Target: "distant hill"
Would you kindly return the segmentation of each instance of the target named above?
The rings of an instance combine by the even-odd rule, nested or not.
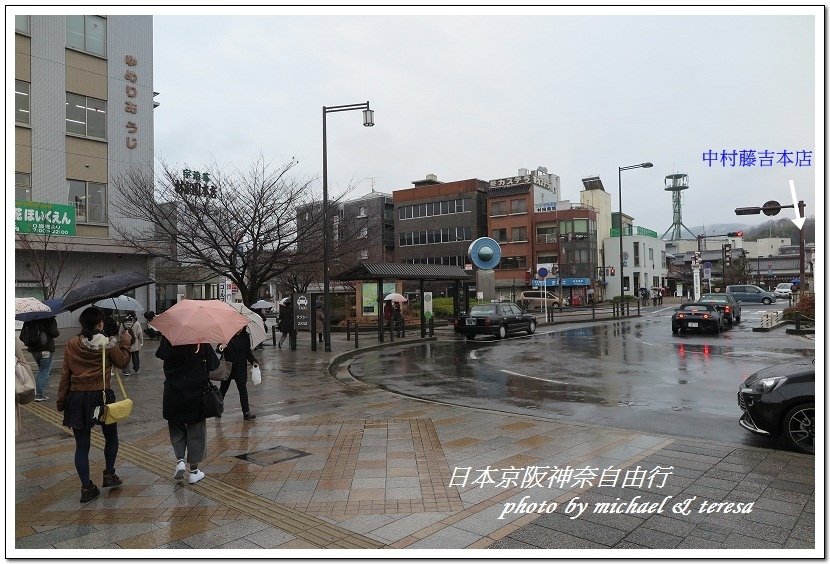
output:
[[[773,220],[769,220],[759,225],[754,225],[738,223],[722,223],[709,225],[703,226],[690,227],[690,231],[696,235],[721,235],[731,232],[744,231],[744,241],[755,241],[761,238],[771,237],[776,238],[790,238],[796,245],[798,241],[799,233],[793,222],[787,217]],[[815,242],[815,217],[808,217],[805,222],[804,227],[805,242],[810,243]]]
[[[740,223],[718,223],[720,224],[715,224],[703,226],[690,227],[690,231],[696,235],[718,235],[736,231],[747,231],[750,227],[749,225]]]

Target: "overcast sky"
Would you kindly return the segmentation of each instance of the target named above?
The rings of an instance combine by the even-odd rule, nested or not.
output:
[[[691,188],[683,194],[683,219],[686,226],[740,221],[758,225],[766,216],[734,216],[734,207],[760,205],[771,199],[792,204],[788,182],[792,178],[810,216],[816,212],[817,155],[816,106],[816,56],[815,21],[811,15],[757,15],[748,7],[743,15],[667,15],[517,16],[443,15],[311,16],[265,15],[154,16],[154,86],[161,106],[155,110],[155,144],[158,155],[173,164],[199,169],[216,159],[221,165],[244,164],[261,152],[281,163],[297,157],[301,176],[321,177],[322,107],[370,101],[377,125],[364,129],[359,111],[328,115],[329,186],[333,194],[356,182],[355,196],[375,190],[386,192],[411,187],[411,182],[433,172],[442,182],[474,178],[486,180],[517,175],[518,169],[542,166],[561,177],[561,198],[578,201],[582,177],[599,174],[617,210],[617,167],[651,161],[654,168],[623,171],[623,211],[635,217],[635,223],[662,233],[672,222],[671,195],[664,191],[664,177],[674,172],[688,173]],[[773,167],[742,167],[703,162],[703,151],[774,151]],[[812,151],[812,166],[780,165],[781,152]]]

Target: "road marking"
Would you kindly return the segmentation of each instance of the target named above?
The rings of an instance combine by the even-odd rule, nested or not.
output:
[[[471,359],[476,360],[479,358],[477,357],[476,352],[478,351],[474,350],[472,351],[471,351],[469,355]]]
[[[507,370],[502,369],[499,371],[512,375],[522,377],[554,383],[561,384],[567,384],[566,382],[555,380],[542,378],[523,374]]]

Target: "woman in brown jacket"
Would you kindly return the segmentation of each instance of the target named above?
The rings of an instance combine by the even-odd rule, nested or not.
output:
[[[64,413],[63,424],[72,428],[76,443],[75,464],[82,486],[80,502],[87,502],[98,496],[100,492],[90,478],[89,459],[91,428],[98,423],[94,415],[95,408],[104,404],[102,390],[106,395],[106,404],[115,401],[110,380],[113,365],[119,368],[125,368],[130,360],[131,337],[126,330],[118,337],[105,337],[102,332],[104,325],[104,312],[96,307],[89,307],[82,312],[79,319],[82,332],[68,341],[64,350],[62,371],[57,400],[57,409]],[[105,443],[104,451],[106,467],[103,473],[103,487],[119,486],[123,481],[115,474],[114,467],[118,449],[117,423],[101,425]],[[101,360],[106,349],[106,361]]]

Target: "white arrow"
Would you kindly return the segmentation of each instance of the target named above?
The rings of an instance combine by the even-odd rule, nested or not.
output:
[[[789,183],[794,206],[795,218],[796,219],[792,219],[793,222],[800,231],[803,226],[806,219],[800,216],[800,211],[799,207],[794,184],[794,181],[790,178]]]

